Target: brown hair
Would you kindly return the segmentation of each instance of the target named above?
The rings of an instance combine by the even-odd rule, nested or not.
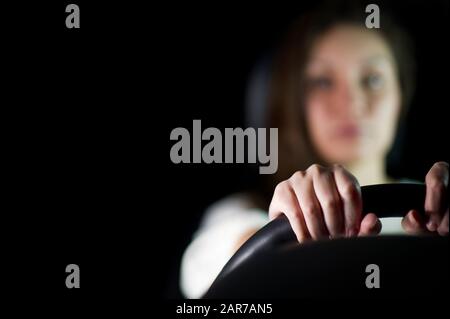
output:
[[[314,163],[326,164],[315,151],[307,132],[304,111],[304,98],[305,86],[304,69],[314,41],[322,34],[337,24],[346,23],[364,26],[366,17],[365,7],[354,1],[348,1],[333,5],[322,6],[317,10],[308,12],[293,23],[279,50],[275,55],[271,71],[270,88],[268,99],[267,123],[269,127],[276,127],[279,131],[279,161],[278,172],[270,178],[268,187],[272,190],[276,183],[287,178],[297,170],[302,170]],[[392,22],[384,10],[381,22],[381,28],[376,30],[381,34],[388,44],[396,61],[398,79],[400,84],[402,100],[402,120],[410,100],[414,86],[413,79],[414,68],[409,39],[404,31]]]

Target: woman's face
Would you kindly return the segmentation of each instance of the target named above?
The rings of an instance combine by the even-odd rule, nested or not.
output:
[[[396,66],[390,50],[384,39],[377,33],[358,26],[346,25],[339,25],[334,27],[317,39],[312,49],[310,57],[306,67],[306,81],[307,85],[306,104],[306,113],[308,129],[313,145],[321,157],[329,163],[339,163],[344,164],[377,156],[384,156],[391,146],[395,132],[400,109],[401,96],[396,71]]]

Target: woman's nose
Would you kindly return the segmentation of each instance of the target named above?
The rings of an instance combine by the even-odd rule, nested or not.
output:
[[[367,102],[362,91],[358,86],[351,83],[342,83],[337,86],[333,100],[334,100],[335,107],[339,112],[343,112],[347,113],[352,116],[359,117],[364,115],[368,111],[368,107]]]

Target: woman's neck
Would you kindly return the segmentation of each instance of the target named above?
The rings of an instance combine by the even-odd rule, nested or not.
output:
[[[358,179],[360,186],[366,185],[385,183],[392,181],[386,174],[386,170],[384,158],[375,158],[375,157],[369,160],[359,161],[348,164],[344,166]]]

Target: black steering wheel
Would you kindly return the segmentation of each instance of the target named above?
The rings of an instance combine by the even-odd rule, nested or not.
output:
[[[430,296],[448,288],[449,280],[448,238],[433,235],[413,236],[392,235],[336,239],[310,242],[299,244],[286,217],[280,216],[261,229],[242,246],[224,267],[203,298],[266,298],[357,297],[374,296],[385,297]],[[411,209],[415,209],[424,214],[425,184],[383,184],[362,187],[363,213],[373,212],[379,217],[402,217]],[[378,266],[379,288],[367,287],[366,280],[371,273],[368,265]]]

